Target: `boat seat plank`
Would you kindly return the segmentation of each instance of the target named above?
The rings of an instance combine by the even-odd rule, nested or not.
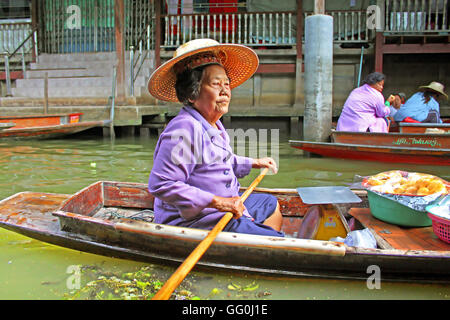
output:
[[[360,221],[363,226],[375,231],[377,235],[387,242],[393,249],[408,250],[427,250],[446,251],[450,250],[450,245],[439,239],[434,233],[431,226],[429,227],[402,227],[384,222],[374,217],[371,213],[369,208],[351,208],[349,214],[359,221]]]

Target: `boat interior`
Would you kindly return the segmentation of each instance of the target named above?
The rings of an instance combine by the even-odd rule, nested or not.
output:
[[[274,189],[256,188],[253,192],[260,192],[271,193],[277,197],[283,217],[282,230],[286,237],[307,239],[326,240],[337,237],[344,238],[350,231],[368,229],[376,240],[378,249],[423,250],[450,251],[450,244],[441,240],[435,235],[431,226],[425,227],[403,227],[381,221],[372,215],[368,205],[366,190],[353,190],[354,194],[358,196],[362,201],[358,203],[348,203],[311,205],[303,202],[296,189]],[[128,219],[153,222],[153,197],[148,193],[146,184],[140,184],[102,181],[95,183],[76,194],[67,200],[57,215],[62,216],[65,212],[78,214],[110,221],[119,221],[123,219]]]
[[[27,192],[19,193],[1,201],[0,216],[0,222],[12,226],[11,229],[32,229],[41,232],[50,232],[59,227],[58,218],[76,215],[80,221],[85,218],[96,218],[110,222],[133,220],[145,221],[149,222],[153,221],[153,198],[148,192],[145,184],[100,181],[87,187],[73,195]],[[253,192],[269,192],[277,196],[283,216],[282,230],[287,237],[308,239],[329,240],[325,237],[339,237],[344,238],[349,231],[368,229],[376,240],[377,249],[393,249],[417,251],[427,250],[438,251],[450,251],[450,244],[443,241],[436,236],[431,226],[423,227],[403,227],[381,221],[373,216],[367,205],[367,199],[364,191],[353,191],[363,200],[359,203],[353,204],[323,205],[310,205],[303,203],[297,191],[293,189],[272,189],[256,188]],[[325,232],[325,225],[334,227]]]

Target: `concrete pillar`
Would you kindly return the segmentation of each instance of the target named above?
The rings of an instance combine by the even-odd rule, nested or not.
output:
[[[135,135],[135,126],[123,126],[121,129],[123,136],[128,137],[134,137]]]
[[[112,133],[112,131],[110,127],[103,127],[102,130],[103,137],[106,138],[111,137]]]
[[[304,49],[305,71],[304,75],[305,101],[304,125],[303,132],[304,140],[315,141],[327,141],[331,133],[332,113],[332,89],[333,67],[333,19],[330,15],[317,14],[305,18],[305,42]]]

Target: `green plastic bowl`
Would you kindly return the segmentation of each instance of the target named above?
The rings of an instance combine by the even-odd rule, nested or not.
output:
[[[369,205],[372,215],[381,220],[395,225],[411,227],[424,227],[432,225],[432,220],[428,217],[427,213],[412,209],[395,201],[389,199],[381,196],[369,190],[367,190]]]

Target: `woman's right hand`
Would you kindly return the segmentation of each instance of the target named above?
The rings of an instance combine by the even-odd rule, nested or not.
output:
[[[224,197],[214,196],[212,201],[210,205],[208,206],[217,209],[222,212],[230,212],[233,214],[233,218],[236,219],[240,218],[243,214],[245,209],[245,207],[241,198],[239,197],[232,197],[226,198]]]
[[[387,100],[391,105],[393,104],[395,100],[395,96],[394,95],[390,95]]]

